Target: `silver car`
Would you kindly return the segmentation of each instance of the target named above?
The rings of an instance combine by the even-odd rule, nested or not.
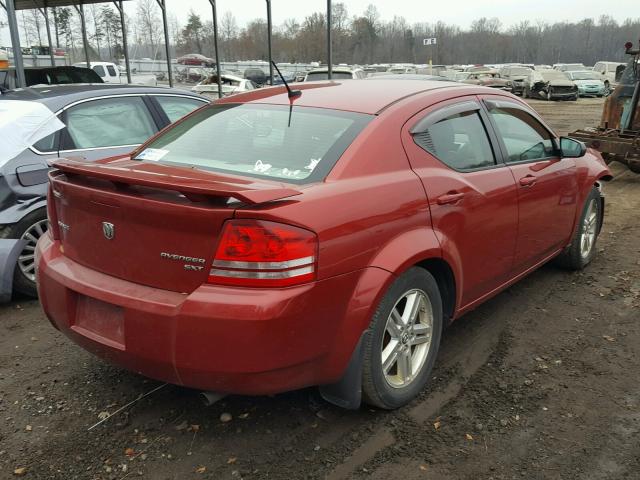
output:
[[[109,84],[36,86],[35,87],[5,92],[0,97],[0,101],[13,100],[39,102],[47,107],[65,124],[64,128],[40,140],[11,159],[0,159],[0,301],[7,301],[14,291],[36,297],[34,251],[37,240],[47,229],[46,199],[48,176],[48,159],[63,157],[80,157],[91,160],[126,154],[167,125],[208,102],[205,98],[189,92],[176,89]]]

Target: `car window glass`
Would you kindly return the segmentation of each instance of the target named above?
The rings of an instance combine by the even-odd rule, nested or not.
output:
[[[116,77],[115,76],[117,75],[115,70],[113,66],[111,65],[107,65],[107,70],[110,76]]]
[[[57,144],[56,140],[57,138],[58,132],[55,132],[43,138],[34,144],[33,143],[33,147],[40,152],[45,153],[55,152],[57,149]]]
[[[186,115],[204,104],[203,102],[189,98],[162,96],[157,96],[156,99],[164,112],[172,123]]]
[[[521,162],[548,158],[556,155],[555,149],[551,134],[536,120],[529,114],[521,109],[504,107],[499,108],[495,107],[489,111],[497,127],[498,134],[502,139],[506,147],[509,162]]]
[[[292,110],[283,105],[256,105],[248,103],[212,105],[195,113],[172,127],[148,144],[145,149],[136,156],[137,160],[166,162],[225,172],[238,173],[244,175],[273,178],[302,183],[320,180],[328,173],[348,146],[373,116],[321,108],[297,107]]]
[[[140,97],[122,97],[97,100],[83,103],[70,108],[67,112],[67,126],[69,135],[77,148],[90,148],[141,144],[154,134],[156,129],[149,111]]]
[[[105,71],[102,65],[97,65],[93,67],[93,69],[100,77],[104,77],[105,75]]]
[[[433,155],[447,165],[457,170],[467,170],[490,167],[495,165],[495,158],[482,121],[476,110],[453,115],[437,122],[424,131],[414,135],[415,142],[422,148]]]

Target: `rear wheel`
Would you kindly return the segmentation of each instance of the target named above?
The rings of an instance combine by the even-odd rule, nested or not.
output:
[[[596,241],[600,231],[602,219],[602,205],[600,191],[595,187],[593,187],[586,201],[578,224],[571,243],[557,259],[559,264],[564,267],[573,270],[580,270],[587,266],[592,260],[596,253]]]
[[[35,278],[35,249],[37,241],[48,230],[48,222],[45,208],[41,208],[27,215],[17,223],[8,227],[7,238],[11,238],[25,240],[26,244],[20,254],[14,271],[13,284],[14,290],[26,295],[33,297],[37,297],[37,292]]]
[[[406,404],[419,394],[427,382],[437,354],[442,330],[442,303],[437,283],[431,274],[424,269],[414,267],[407,271],[393,283],[383,298],[371,321],[369,335],[365,337],[363,371],[363,394],[365,402],[384,409],[394,409]]]

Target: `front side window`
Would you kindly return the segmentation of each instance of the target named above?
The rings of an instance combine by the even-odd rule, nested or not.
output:
[[[156,127],[148,110],[141,97],[117,97],[86,102],[70,108],[66,111],[68,132],[76,149],[133,145],[141,144],[156,132]]]
[[[458,170],[471,170],[495,166],[495,158],[483,124],[478,111],[469,111],[452,115],[429,126],[425,131],[414,134],[414,140],[422,148],[433,155],[451,168]]]
[[[115,76],[117,75],[115,70],[113,66],[111,65],[107,65],[107,70],[110,76],[116,77]]]
[[[172,123],[190,113],[194,110],[204,105],[204,102],[190,98],[166,96],[157,96],[156,99],[162,109],[167,116],[170,122]]]
[[[252,176],[273,178],[299,184],[322,180],[362,129],[373,117],[369,115],[318,108],[289,106],[242,104],[210,105],[172,127],[148,145],[134,158],[141,160],[192,166],[210,170]]]
[[[557,155],[552,136],[547,129],[529,114],[520,108],[496,107],[490,109],[490,113],[495,123],[498,135],[502,138],[507,151],[509,162],[524,162],[553,157]]]

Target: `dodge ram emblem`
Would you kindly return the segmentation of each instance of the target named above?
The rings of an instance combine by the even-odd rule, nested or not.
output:
[[[102,227],[103,233],[105,238],[109,240],[113,239],[115,235],[115,228],[114,224],[107,222],[102,222]]]

